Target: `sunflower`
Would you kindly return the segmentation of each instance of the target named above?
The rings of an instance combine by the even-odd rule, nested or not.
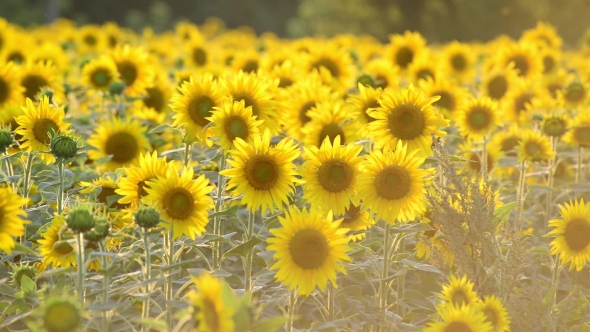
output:
[[[128,45],[118,46],[112,51],[110,55],[116,66],[122,81],[126,84],[125,93],[130,96],[135,97],[145,93],[145,89],[151,85],[154,77],[154,73],[151,65],[148,59],[148,55],[142,48],[133,48]]]
[[[235,310],[224,302],[225,297],[223,293],[229,291],[219,279],[206,273],[204,273],[192,281],[198,290],[190,294],[194,318],[196,322],[198,331],[207,332],[233,332],[235,329],[235,324],[233,318]]]
[[[34,62],[47,62],[57,67],[59,71],[65,73],[69,71],[69,60],[68,55],[60,45],[56,43],[52,42],[44,42],[36,49],[30,58]]]
[[[464,82],[472,81],[476,61],[475,52],[469,45],[455,41],[453,41],[445,47],[442,57],[442,61],[445,71]]]
[[[259,121],[253,116],[251,107],[246,107],[243,100],[238,102],[224,102],[220,107],[215,107],[210,118],[212,125],[210,129],[213,137],[220,139],[217,143],[226,153],[235,147],[234,142],[237,137],[245,141],[249,141],[253,136],[261,134],[259,128],[263,121]]]
[[[552,149],[550,139],[538,132],[530,130],[526,130],[521,133],[520,142],[516,149],[518,155],[519,161],[546,161],[553,157],[555,153]]]
[[[424,332],[492,332],[494,327],[488,322],[486,322],[486,317],[484,313],[478,311],[475,306],[450,306],[438,306],[437,311],[443,321],[430,323]]]
[[[347,273],[341,263],[350,259],[346,252],[350,250],[348,246],[349,239],[346,235],[347,230],[339,227],[339,223],[333,221],[331,212],[326,217],[317,210],[310,211],[293,206],[285,213],[285,217],[279,216],[282,228],[269,230],[273,236],[267,240],[268,245],[267,250],[274,251],[275,263],[271,266],[271,270],[278,270],[275,276],[276,280],[286,283],[291,291],[297,287],[300,294],[307,296],[317,287],[324,291],[329,281],[337,288],[336,276],[338,272]]]
[[[92,194],[92,197],[95,198],[98,203],[102,204],[107,207],[111,207],[119,211],[124,209],[128,207],[128,204],[122,204],[116,201],[111,201],[109,206],[109,201],[116,195],[116,191],[118,188],[119,179],[116,179],[108,174],[106,174],[91,182],[81,181],[79,183],[81,187],[88,187],[85,189],[80,191],[80,193],[85,194]]]
[[[351,241],[356,242],[361,240],[365,238],[365,234],[364,231],[369,229],[375,222],[368,211],[364,208],[362,202],[354,203],[350,202],[348,206],[345,211],[344,215],[338,217],[342,219],[335,221],[340,223],[340,228],[348,229],[348,235]],[[354,197],[351,201],[355,201]]]
[[[26,51],[31,49],[34,45],[29,38],[24,38],[17,43],[17,38],[13,37],[13,39],[4,49],[2,53],[0,53],[0,62],[5,63],[11,62],[18,66],[20,66],[33,61],[30,61],[30,53]]]
[[[83,67],[82,72],[82,84],[97,90],[103,91],[107,91],[112,82],[119,78],[119,75],[116,64],[112,60],[112,59],[106,56],[102,56],[102,57],[92,60]]]
[[[93,160],[112,156],[109,160],[105,162],[104,167],[109,171],[114,171],[118,168],[135,164],[139,158],[142,151],[149,149],[149,142],[145,135],[146,128],[136,120],[129,117],[124,120],[117,118],[100,123],[94,134],[89,137],[86,143],[95,149],[88,151],[88,157]]]
[[[493,296],[485,296],[484,301],[480,303],[477,307],[478,311],[483,313],[486,317],[486,321],[492,324],[493,331],[497,332],[501,332],[510,331],[510,318],[507,311],[504,307],[501,301],[497,297]]]
[[[433,173],[433,169],[418,169],[425,159],[415,156],[417,151],[409,151],[408,146],[399,141],[394,152],[390,151],[373,150],[361,166],[362,173],[359,178],[358,198],[363,200],[365,206],[375,213],[377,218],[392,223],[397,220],[404,222],[410,221],[425,212],[427,204],[425,194],[425,185],[429,180],[429,175]]]
[[[261,125],[261,130],[268,128],[273,134],[278,133],[280,129],[278,115],[275,106],[272,93],[274,81],[272,81],[256,74],[248,74],[240,71],[238,74],[220,80],[222,87],[222,93],[227,97],[222,101],[238,101],[243,100],[246,107],[252,107],[252,113],[259,120],[265,121]]]
[[[24,97],[34,100],[43,87],[47,87],[53,90],[53,95],[52,100],[60,104],[63,99],[63,88],[58,79],[58,72],[56,67],[49,63],[38,62],[34,63],[29,62],[22,70],[20,76],[21,80],[20,83],[24,90]]]
[[[485,96],[480,98],[473,98],[461,109],[456,112],[456,123],[459,128],[459,132],[464,136],[469,136],[469,140],[481,140],[499,124],[502,114],[499,112],[497,102],[488,97]]]
[[[570,130],[564,135],[563,140],[567,143],[571,145],[586,147],[590,147],[590,113],[586,110],[579,113],[571,122]]]
[[[566,71],[561,68],[559,68],[556,73],[549,75],[545,75],[543,78],[542,85],[544,89],[549,92],[549,95],[553,98],[558,98],[558,94],[563,90],[567,83],[570,79],[570,75]]]
[[[510,125],[512,126],[505,127],[504,130],[498,132],[493,135],[491,140],[491,144],[499,149],[503,157],[516,157],[517,155],[516,148],[519,144],[520,138],[521,133],[519,128],[515,125]]]
[[[565,85],[562,90],[557,92],[559,99],[563,100],[563,101],[567,107],[576,109],[587,104],[590,94],[590,87],[587,82],[577,80],[573,80]]]
[[[107,45],[106,44],[107,41],[100,26],[96,25],[87,25],[80,27],[77,31],[77,41],[78,51],[82,54],[97,54],[104,51]]]
[[[271,77],[279,80],[278,88],[285,90],[291,87],[303,77],[302,73],[300,69],[294,65],[291,60],[287,60],[283,62],[272,67],[268,72]]]
[[[205,232],[205,227],[209,221],[208,217],[209,211],[213,209],[213,200],[209,194],[213,189],[205,175],[201,175],[197,179],[193,180],[194,173],[192,168],[184,168],[180,174],[176,171],[169,172],[164,176],[159,176],[155,179],[150,180],[146,182],[145,190],[147,194],[141,201],[150,204],[155,204],[157,208],[161,213],[162,219],[168,222],[163,224],[165,228],[172,229],[173,237],[177,239],[185,235],[193,240],[198,236]]]
[[[207,137],[212,136],[203,129],[211,122],[208,118],[212,113],[214,107],[221,106],[223,101],[223,93],[219,85],[209,73],[195,78],[191,77],[189,81],[182,84],[178,92],[173,95],[170,106],[175,113],[174,118],[173,126],[180,127],[184,127],[188,136],[198,138],[200,142],[205,142]]]
[[[390,36],[390,43],[388,46],[386,51],[388,59],[396,66],[403,70],[407,69],[417,55],[425,49],[426,41],[418,32],[414,32],[406,31],[404,35],[400,35],[398,34]]]
[[[375,89],[375,88],[358,83],[358,93],[350,94],[347,99],[347,102],[355,106],[355,112],[362,115],[357,118],[361,124],[365,129],[367,124],[375,120],[375,119],[368,115],[368,111],[376,108],[380,107],[378,99],[382,95],[383,90],[379,88]],[[368,131],[366,134],[368,135]]]
[[[230,67],[233,67],[236,72],[242,71],[245,73],[255,73],[259,70],[260,66],[260,55],[254,50],[251,49],[246,51],[236,52]]]
[[[366,64],[363,68],[366,74],[371,75],[375,80],[375,88],[380,88],[384,89],[388,87],[391,88],[397,88],[398,80],[398,67],[393,65],[391,62],[380,58],[372,60]]]
[[[449,126],[449,121],[444,119],[431,105],[440,98],[436,97],[425,97],[424,92],[411,86],[400,91],[385,90],[379,101],[381,107],[368,111],[369,115],[377,120],[367,124],[376,148],[394,148],[400,140],[406,143],[409,151],[418,150],[419,155],[426,156],[432,154],[431,141],[431,133],[440,138],[447,133],[436,128]]]
[[[139,162],[137,166],[126,167],[124,172],[125,177],[119,179],[118,188],[114,190],[116,194],[123,196],[118,202],[120,204],[130,204],[132,211],[140,207],[141,201],[147,194],[147,182],[158,177],[167,177],[167,174],[171,171],[170,163],[166,161],[166,158],[158,158],[156,151],[152,153],[140,154]]]
[[[359,124],[355,121],[350,121],[357,118],[357,114],[351,106],[338,99],[333,103],[328,103],[324,102],[319,104],[308,113],[311,119],[302,130],[304,137],[303,142],[308,145],[320,146],[327,137],[333,144],[336,137],[340,136],[340,140],[342,144],[354,142],[359,138]]]
[[[522,42],[524,43],[514,43],[506,44],[498,51],[497,62],[500,66],[507,67],[511,66],[515,69],[517,74],[522,78],[531,79],[535,79],[542,75],[543,69],[542,59],[541,58],[538,49],[532,44]]]
[[[538,22],[535,28],[524,31],[520,40],[524,42],[529,42],[534,44],[541,48],[560,49],[563,43],[561,38],[554,27],[548,23],[542,22]]]
[[[331,103],[335,102],[337,97],[330,88],[323,85],[320,80],[309,77],[295,84],[289,90],[289,94],[281,101],[281,118],[283,126],[288,134],[295,139],[299,140],[303,140],[304,136],[302,129],[311,119],[309,115],[311,111],[319,104],[324,102]]]
[[[513,87],[501,103],[500,108],[504,110],[504,114],[506,118],[518,124],[526,123],[529,119],[531,112],[539,106],[540,98],[543,94],[538,84],[532,82],[528,82],[524,80],[519,80]]]
[[[170,83],[167,78],[162,75],[158,75],[154,80],[152,85],[147,87],[145,95],[139,100],[135,102],[136,110],[138,110],[138,118],[143,119],[155,118],[157,119],[155,123],[160,124],[164,121],[169,110],[168,103],[173,93],[173,90]]]
[[[486,95],[495,100],[502,100],[510,91],[513,87],[517,79],[517,74],[515,70],[509,67],[494,66],[484,71],[482,77],[482,83],[480,89],[483,94]]]
[[[0,215],[2,219],[0,221],[0,250],[5,252],[10,255],[16,243],[12,237],[23,236],[25,233],[25,225],[31,222],[22,219],[27,216],[26,212],[20,207],[24,206],[27,200],[16,194],[9,188],[0,188]]]
[[[20,79],[18,75],[18,71],[12,62],[9,62],[5,64],[0,64],[0,108],[2,108],[6,105],[20,105],[22,101],[22,96],[24,89],[20,84]]]
[[[304,189],[304,198],[308,201],[320,207],[331,209],[335,215],[339,216],[344,214],[346,209],[350,206],[350,198],[354,196],[355,192],[355,187],[359,173],[359,165],[363,159],[359,155],[363,148],[362,146],[353,144],[341,145],[340,135],[334,139],[333,145],[327,136],[319,149],[315,146],[310,146],[304,147],[305,157],[305,161],[301,167],[301,174],[305,182]]]
[[[331,79],[337,82],[339,86],[347,88],[352,82],[355,76],[353,63],[349,53],[340,50],[334,46],[323,46],[318,44],[318,45],[310,50],[307,59],[306,66],[308,73],[316,70],[321,73],[327,73]]]
[[[451,118],[453,113],[463,107],[466,101],[471,95],[468,90],[458,85],[455,81],[456,80],[442,79],[443,78],[435,80],[429,79],[420,81],[419,87],[424,90],[427,97],[441,97],[432,104],[435,108],[439,109],[446,119]]]
[[[274,147],[270,147],[270,130],[265,130],[263,135],[256,135],[252,137],[249,143],[239,138],[234,139],[235,149],[230,151],[231,158],[226,162],[233,167],[220,172],[220,174],[229,177],[228,189],[236,188],[231,192],[234,197],[242,195],[241,204],[246,204],[248,209],[255,211],[261,208],[263,215],[268,208],[272,210],[273,204],[282,209],[284,203],[288,205],[288,200],[294,189],[294,183],[299,182],[293,161],[299,156],[300,152],[291,138],[284,138]]]
[[[443,301],[451,305],[456,307],[469,306],[476,304],[480,301],[477,294],[473,289],[474,284],[468,280],[466,275],[460,278],[458,278],[453,275],[452,274],[447,285],[444,285],[440,297]]]
[[[554,219],[549,221],[549,226],[555,228],[547,235],[553,235],[557,237],[551,243],[551,255],[558,255],[563,265],[571,263],[569,270],[581,271],[590,259],[590,203],[585,203],[582,198],[580,201],[569,202],[559,206],[561,219]]]
[[[554,74],[558,71],[561,66],[561,53],[557,50],[547,48],[540,50],[540,55],[542,60],[543,68],[543,73],[545,76]]]
[[[186,61],[185,62],[196,68],[205,67],[211,60],[204,42],[203,38],[191,38],[186,44]]]
[[[435,80],[442,76],[440,66],[438,61],[432,61],[432,53],[424,51],[418,56],[416,56],[412,62],[408,67],[408,82],[416,84],[420,82],[420,81],[430,79]]]
[[[38,151],[49,151],[50,134],[55,133],[62,133],[67,131],[69,124],[64,123],[64,117],[65,115],[63,107],[57,107],[50,104],[48,96],[44,96],[36,106],[31,99],[26,99],[26,107],[23,106],[24,114],[15,119],[19,126],[14,133],[22,136],[23,143],[21,145],[21,149],[29,152]],[[50,154],[46,153],[40,156],[48,165],[56,159]]]

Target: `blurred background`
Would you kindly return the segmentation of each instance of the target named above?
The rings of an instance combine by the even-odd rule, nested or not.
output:
[[[533,27],[539,20],[548,22],[555,26],[567,45],[573,45],[579,41],[590,22],[590,0],[213,0],[76,0],[0,0],[0,15],[15,23],[26,26],[48,23],[58,16],[69,18],[80,24],[112,21],[139,31],[149,25],[157,32],[172,28],[177,22],[185,20],[202,25],[207,17],[214,16],[224,21],[227,27],[250,26],[258,33],[273,32],[283,37],[299,37],[307,35],[318,35],[331,36],[338,33],[371,34],[385,41],[389,34],[408,30],[419,31],[431,42],[488,40],[504,33],[517,39],[523,30]]]

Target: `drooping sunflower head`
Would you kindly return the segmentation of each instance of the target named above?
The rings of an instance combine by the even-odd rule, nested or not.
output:
[[[590,147],[590,113],[585,109],[577,115],[571,122],[571,129],[564,135],[563,140],[567,143],[571,145],[586,147]]]
[[[83,67],[82,72],[82,80],[83,84],[97,90],[106,91],[108,90],[110,84],[120,77],[116,66],[112,59],[106,56],[103,56],[96,59],[92,60]]]
[[[308,145],[322,146],[321,145],[327,137],[333,144],[337,136],[341,137],[339,141],[343,144],[356,141],[359,134],[359,123],[355,121],[350,121],[350,119],[356,119],[358,114],[351,105],[345,104],[341,99],[333,103],[329,103],[325,102],[317,104],[315,108],[311,109],[308,113],[311,120],[306,124],[302,130],[304,137],[303,142]]]
[[[136,119],[128,118],[122,120],[118,118],[117,118],[100,123],[88,140],[88,145],[95,149],[88,152],[89,158],[93,160],[101,159],[109,159],[102,166],[109,171],[114,171],[118,168],[135,164],[138,160],[141,153],[149,149],[149,142],[145,135],[146,128],[139,123]]]
[[[472,140],[481,140],[499,124],[502,116],[498,109],[497,103],[490,98],[485,96],[480,98],[473,98],[461,109],[456,114],[456,123],[462,136],[467,136]]]
[[[570,121],[568,117],[560,113],[555,112],[548,115],[543,119],[541,126],[542,132],[546,135],[550,137],[560,137],[564,135],[570,128]]]
[[[410,151],[409,147],[399,141],[394,152],[387,150],[383,152],[379,150],[373,150],[369,155],[361,167],[362,173],[359,179],[359,187],[357,197],[363,201],[366,207],[376,214],[376,218],[392,223],[397,220],[404,222],[410,221],[425,212],[427,205],[425,194],[425,186],[428,182],[433,169],[419,169],[425,158],[415,156],[417,151]]]
[[[477,304],[480,300],[477,294],[473,289],[474,285],[467,277],[468,276],[464,275],[460,278],[455,277],[457,276],[452,275],[449,280],[448,284],[443,286],[443,289],[440,296],[443,301],[456,307],[469,306]]]
[[[43,97],[37,106],[31,100],[27,98],[26,107],[23,107],[24,114],[15,119],[19,126],[14,133],[22,136],[23,143],[21,145],[21,149],[31,152],[34,151],[49,151],[50,135],[67,131],[69,124],[64,123],[64,111],[63,107],[57,107],[51,104],[48,97]],[[42,154],[41,157],[48,165],[56,159],[50,154]]]
[[[475,50],[466,44],[455,41],[446,46],[443,55],[443,65],[448,73],[462,81],[467,81],[471,79],[473,75],[476,56]]]
[[[543,71],[543,64],[538,49],[533,44],[523,42],[519,43],[512,43],[506,44],[498,51],[497,60],[496,60],[499,65],[505,67],[511,67],[515,69],[519,77],[530,79],[534,79],[540,76]]]
[[[319,149],[314,146],[304,147],[306,160],[302,166],[301,173],[305,182],[304,193],[304,198],[311,202],[316,206],[326,209],[331,209],[335,215],[339,216],[345,213],[346,208],[350,206],[349,202],[349,198],[354,196],[357,179],[359,172],[359,165],[363,158],[358,156],[362,149],[362,146],[350,144],[342,145],[339,136],[334,139],[333,145],[327,136]]]
[[[224,282],[206,273],[205,273],[192,281],[198,290],[190,294],[191,302],[191,307],[194,320],[199,331],[208,332],[233,332],[235,328],[235,324],[233,318],[235,311],[225,300],[228,296],[224,296],[224,292],[231,292],[230,287],[225,287]]]
[[[478,310],[483,313],[486,317],[486,321],[492,325],[494,331],[499,332],[504,332],[510,330],[510,324],[511,320],[509,315],[502,303],[497,297],[492,295],[493,296],[485,296],[484,300],[478,306]]]
[[[423,91],[410,85],[410,87],[395,91],[386,89],[378,100],[380,105],[377,109],[368,111],[369,115],[377,120],[368,124],[371,139],[373,140],[376,148],[383,147],[393,149],[400,140],[408,145],[408,150],[418,150],[420,155],[426,156],[432,154],[430,134],[434,133],[436,137],[441,137],[447,134],[438,127],[447,127],[449,123],[432,105],[440,97],[426,97]]]
[[[154,78],[154,74],[152,66],[148,59],[148,53],[144,50],[140,48],[133,48],[127,44],[123,46],[118,46],[111,52],[110,56],[115,64],[121,79],[125,84],[125,93],[131,96],[139,96],[145,92],[145,89],[151,85]]]
[[[259,127],[263,121],[258,120],[253,116],[251,107],[246,107],[243,100],[238,102],[225,102],[215,107],[211,117],[207,118],[214,124],[211,127],[212,136],[219,139],[218,143],[225,152],[229,152],[234,146],[235,139],[239,138],[245,141],[249,141],[254,136],[260,133]]]
[[[226,162],[233,167],[219,173],[230,178],[227,189],[235,188],[231,195],[238,196],[243,194],[241,203],[247,205],[248,209],[255,211],[262,207],[262,213],[276,206],[282,209],[284,204],[288,205],[288,200],[294,189],[294,184],[300,181],[295,177],[296,173],[293,162],[301,153],[291,138],[284,138],[275,147],[270,148],[271,131],[265,130],[263,135],[255,135],[247,142],[237,137],[234,142],[235,148],[230,151],[231,158]]]
[[[557,237],[551,243],[551,255],[559,255],[563,265],[570,263],[570,270],[574,270],[581,271],[590,259],[590,203],[586,203],[582,199],[560,205],[560,219],[549,220],[549,226],[555,228],[548,233]]]
[[[293,207],[285,213],[285,217],[278,217],[283,228],[270,230],[273,236],[267,240],[268,245],[267,250],[275,252],[274,256],[275,262],[271,267],[272,270],[278,270],[274,277],[279,281],[284,282],[291,290],[298,288],[299,294],[308,295],[317,287],[324,291],[329,280],[336,287],[336,276],[337,272],[347,273],[341,263],[350,260],[346,252],[350,250],[348,246],[349,239],[346,235],[347,230],[339,227],[339,223],[333,221],[332,213],[324,214],[319,210],[309,210]]]
[[[437,307],[437,312],[442,320],[442,322],[431,322],[423,332],[490,332],[494,331],[491,323],[487,322],[485,314],[477,310],[477,307],[473,306],[464,306],[442,305]]]
[[[555,152],[551,147],[551,143],[548,137],[543,135],[538,132],[530,130],[525,130],[521,135],[519,144],[516,149],[518,155],[519,161],[528,161],[532,162],[548,160],[554,156]]]
[[[403,70],[407,69],[417,55],[425,49],[426,41],[418,32],[414,32],[406,31],[403,36],[398,34],[390,36],[390,43],[387,49],[387,57],[393,64]]]
[[[9,62],[5,64],[0,64],[0,107],[3,107],[7,105],[21,105],[23,98],[24,88],[20,84],[21,81],[19,75],[18,70],[12,62]]]

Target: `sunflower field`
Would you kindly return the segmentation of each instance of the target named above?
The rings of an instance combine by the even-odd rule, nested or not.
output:
[[[49,25],[27,29],[0,19],[0,331],[174,331],[229,332],[318,331],[533,332],[590,331],[590,179],[587,154],[590,141],[590,45],[565,45],[554,27],[542,21],[515,40],[503,35],[488,42],[429,44],[418,32],[393,33],[385,44],[371,36],[338,35],[332,38],[282,39],[269,32],[258,36],[247,28],[227,29],[216,19],[201,25],[178,23],[173,31],[157,33],[148,28],[139,34],[113,23],[79,26],[62,18]]]

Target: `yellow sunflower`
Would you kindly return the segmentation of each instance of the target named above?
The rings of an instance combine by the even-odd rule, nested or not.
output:
[[[146,182],[145,190],[148,194],[141,200],[148,204],[154,204],[160,212],[163,220],[168,221],[162,225],[168,229],[172,229],[173,234],[173,238],[177,239],[184,235],[193,240],[198,236],[202,235],[209,220],[208,216],[210,211],[214,208],[213,200],[209,194],[214,188],[209,185],[209,181],[204,174],[193,180],[194,173],[192,168],[184,168],[180,174],[176,171],[169,172],[164,176],[159,176],[155,179],[150,180]]]
[[[251,107],[245,107],[244,101],[238,102],[224,102],[220,107],[215,107],[211,117],[208,118],[213,125],[210,127],[213,138],[214,137],[220,140],[216,143],[226,152],[228,152],[235,147],[234,142],[237,137],[245,141],[249,141],[253,136],[261,134],[259,128],[263,121],[259,121],[253,116]]]
[[[77,41],[78,51],[82,54],[97,54],[104,51],[107,45],[106,44],[107,41],[100,26],[96,25],[86,25],[81,27],[77,30],[76,43]]]
[[[518,155],[519,161],[529,161],[533,162],[540,161],[546,161],[553,157],[556,152],[552,150],[550,139],[538,132],[530,130],[524,130],[520,136],[520,141],[516,149]]]
[[[137,116],[140,119],[145,120],[149,120],[158,125],[164,122],[169,111],[168,102],[170,100],[173,93],[173,88],[168,79],[168,78],[163,75],[158,75],[154,80],[152,85],[147,87],[145,95],[134,103]]]
[[[577,109],[581,107],[586,106],[590,95],[590,87],[588,83],[583,81],[577,80],[573,80],[565,85],[562,90],[557,92],[559,98],[563,101],[566,106],[570,108]]]
[[[237,72],[242,71],[245,73],[256,73],[260,67],[260,57],[259,53],[254,50],[250,49],[251,50],[241,50],[240,52],[236,52],[232,61],[231,66]]]
[[[409,65],[413,62],[414,58],[425,49],[426,41],[418,32],[414,32],[406,31],[404,35],[398,35],[398,34],[390,36],[390,43],[386,51],[387,57],[393,64],[403,70],[407,69]]]
[[[512,89],[518,77],[516,71],[510,67],[504,67],[496,65],[484,71],[482,75],[482,82],[480,88],[481,92],[486,95],[495,100],[502,100]]]
[[[379,88],[375,89],[375,88],[358,83],[357,85],[358,89],[358,93],[350,94],[347,99],[347,102],[355,106],[355,112],[362,115],[357,118],[361,124],[365,128],[366,134],[362,136],[368,136],[368,131],[366,127],[367,124],[375,120],[375,119],[368,115],[368,111],[376,108],[381,107],[378,100],[381,95],[383,90]]]
[[[408,82],[412,83],[417,84],[421,81],[430,79],[435,80],[442,76],[440,63],[436,61],[432,61],[433,56],[428,52],[424,51],[418,56],[416,56],[412,62],[408,67],[408,72],[407,76]]]
[[[557,237],[551,242],[551,255],[558,255],[563,265],[570,263],[570,271],[576,269],[576,271],[581,271],[590,259],[590,203],[586,203],[582,199],[560,205],[560,219],[554,219],[549,221],[549,226],[555,228],[549,234]]]
[[[359,155],[363,148],[362,146],[353,144],[341,145],[341,140],[339,136],[334,139],[333,145],[329,138],[326,138],[319,149],[315,146],[310,146],[304,147],[305,157],[305,161],[301,167],[301,174],[305,182],[304,187],[304,197],[308,202],[312,202],[319,207],[331,209],[336,216],[343,215],[349,206],[350,199],[354,196],[357,180],[359,173],[359,165],[363,159]]]
[[[50,134],[55,133],[65,133],[70,125],[64,122],[65,115],[63,107],[57,107],[49,103],[49,98],[45,95],[36,106],[31,99],[26,99],[26,107],[23,107],[24,114],[15,119],[19,126],[14,133],[22,136],[23,143],[21,145],[21,149],[29,152],[38,151],[49,151]],[[51,154],[45,153],[40,156],[48,165],[56,159]]]
[[[375,80],[375,88],[380,88],[384,89],[388,87],[391,88],[397,88],[398,80],[399,80],[398,73],[399,69],[390,62],[385,59],[380,58],[372,60],[366,64],[363,68],[366,74],[371,75]]]
[[[515,125],[511,125],[503,130],[498,132],[493,135],[491,140],[491,144],[499,149],[503,157],[516,157],[517,155],[516,148],[519,144],[520,138],[521,133],[519,128]]]
[[[520,80],[514,84],[512,89],[509,91],[504,99],[501,103],[500,108],[504,110],[505,120],[515,122],[518,124],[526,123],[529,119],[531,112],[538,107],[541,97],[543,93],[540,88],[538,83],[534,82],[528,82],[524,80]]]
[[[444,119],[432,105],[439,97],[425,97],[424,92],[411,86],[400,91],[386,90],[379,99],[380,107],[368,112],[370,116],[377,119],[367,125],[376,148],[394,148],[400,140],[407,145],[409,151],[417,150],[419,155],[427,156],[432,154],[432,140],[431,136],[433,132],[437,138],[446,135],[444,131],[437,128],[449,126],[449,121]]]
[[[206,47],[205,42],[203,38],[190,38],[190,40],[185,44],[186,50],[185,62],[193,67],[197,68],[206,66],[211,60]]]
[[[184,127],[189,138],[197,137],[203,143],[211,135],[203,130],[210,123],[210,119],[207,118],[211,116],[214,107],[221,106],[224,98],[223,92],[219,85],[209,73],[195,78],[191,77],[189,81],[182,84],[178,92],[174,94],[171,100],[171,109],[175,112],[173,126]]]
[[[350,202],[348,206],[345,210],[344,215],[337,217],[342,219],[335,221],[340,223],[340,227],[348,230],[348,235],[351,241],[356,242],[361,240],[365,238],[365,231],[369,229],[375,222],[368,211],[364,207],[362,202],[354,203]],[[355,201],[354,197],[352,201]]]
[[[440,297],[443,301],[456,307],[469,306],[477,304],[480,300],[477,294],[473,289],[474,285],[471,281],[470,282],[465,274],[462,278],[458,278],[451,274],[448,285],[444,285]]]
[[[26,212],[20,207],[24,206],[27,200],[16,194],[9,188],[0,188],[0,215],[2,219],[0,221],[0,250],[6,252],[9,256],[16,243],[15,242],[13,237],[23,236],[25,232],[25,225],[31,223],[23,219],[27,216]]]
[[[584,111],[580,112],[571,122],[570,130],[564,135],[563,140],[570,145],[586,147],[590,147],[590,112],[585,108]]]
[[[350,250],[348,246],[349,239],[346,235],[347,230],[339,227],[339,223],[333,222],[332,212],[325,216],[317,210],[310,211],[293,206],[285,213],[285,217],[279,216],[282,228],[269,230],[273,236],[267,240],[267,251],[274,251],[275,263],[271,266],[271,270],[278,270],[275,275],[276,279],[288,285],[290,290],[297,288],[300,294],[307,296],[318,287],[323,291],[326,287],[329,280],[335,288],[337,286],[336,277],[338,272],[347,273],[341,263],[350,260],[346,252]]]
[[[150,148],[149,142],[145,135],[146,128],[139,122],[129,117],[124,120],[117,118],[100,123],[91,136],[87,140],[88,145],[95,149],[88,151],[88,157],[93,160],[112,157],[102,165],[107,171],[114,171],[119,168],[136,164],[139,157],[142,152]]]
[[[392,223],[397,220],[404,222],[411,221],[426,211],[427,203],[425,195],[425,185],[429,181],[429,175],[433,173],[433,169],[418,169],[425,159],[416,156],[416,151],[410,151],[407,145],[403,144],[399,141],[394,152],[390,151],[373,150],[361,166],[362,173],[359,178],[359,184],[357,197],[363,200],[365,206],[375,213],[377,218]]]
[[[563,43],[561,38],[554,27],[548,23],[542,22],[538,22],[535,28],[524,31],[520,40],[523,41],[532,43],[542,48],[560,49]]]
[[[112,51],[110,55],[116,66],[122,81],[126,84],[125,93],[130,96],[136,97],[145,93],[145,89],[151,85],[154,77],[154,73],[148,57],[148,53],[144,50],[140,48],[133,48],[128,45],[118,46]]]
[[[497,126],[499,125],[502,115],[498,109],[497,102],[488,97],[485,96],[480,98],[473,98],[461,109],[456,112],[456,123],[459,129],[459,132],[464,136],[468,136],[470,140],[481,140]]]
[[[83,67],[82,72],[82,84],[97,90],[103,91],[107,91],[112,82],[119,78],[119,75],[116,64],[112,60],[112,59],[106,56],[102,56],[102,57],[92,60]]]
[[[492,332],[494,327],[488,322],[486,322],[486,317],[483,312],[479,312],[475,306],[463,306],[459,307],[455,306],[438,306],[437,311],[443,322],[431,322],[423,332]]]
[[[85,189],[80,191],[80,193],[85,194],[91,194],[91,197],[95,199],[98,203],[102,204],[107,207],[111,207],[115,210],[120,211],[128,207],[128,204],[124,204],[117,201],[111,201],[111,204],[109,206],[109,197],[116,195],[116,191],[118,188],[119,179],[116,179],[108,174],[106,174],[91,182],[81,181],[79,183],[81,187],[89,187]]]
[[[30,59],[35,62],[47,62],[57,67],[59,71],[65,73],[69,71],[69,59],[68,55],[60,45],[54,42],[44,42],[34,51]]]
[[[339,136],[342,144],[354,142],[358,140],[359,136],[359,125],[355,120],[358,113],[349,105],[340,100],[333,103],[324,102],[316,105],[316,107],[310,110],[308,114],[311,119],[302,130],[304,137],[303,142],[308,145],[320,146],[324,141],[328,137],[333,144],[335,138]]]
[[[268,74],[273,78],[279,80],[278,88],[285,90],[291,87],[302,78],[303,74],[300,68],[296,67],[290,59],[276,65],[269,69]]]
[[[116,194],[124,196],[117,202],[121,204],[130,204],[132,211],[140,207],[141,201],[147,194],[147,182],[158,177],[166,177],[171,170],[170,163],[166,161],[166,158],[158,158],[156,151],[152,153],[140,154],[139,162],[137,166],[126,167],[124,172],[125,176],[119,179],[118,187],[115,191]]]
[[[420,81],[419,87],[424,90],[427,97],[441,97],[431,105],[438,109],[439,109],[446,119],[451,118],[453,113],[463,107],[466,101],[471,95],[468,90],[458,85],[455,80],[445,79],[440,79],[435,80],[429,79]]]
[[[198,290],[190,294],[194,318],[196,322],[198,331],[207,332],[233,332],[235,329],[235,324],[233,318],[235,311],[232,307],[224,303],[224,292],[230,291],[228,287],[224,287],[223,281],[206,273],[204,273],[192,281]]]
[[[475,50],[471,48],[468,44],[460,43],[456,41],[453,41],[445,47],[442,57],[443,66],[445,67],[445,71],[449,73],[454,77],[459,79],[463,82],[471,81],[473,78],[476,60],[476,55]]]
[[[227,189],[235,188],[231,193],[235,197],[243,194],[240,204],[246,204],[248,209],[255,211],[261,208],[263,214],[269,209],[273,210],[273,204],[282,209],[284,204],[288,205],[288,200],[294,189],[294,183],[299,182],[293,162],[301,153],[291,138],[284,138],[274,147],[270,147],[271,132],[266,129],[263,135],[254,135],[249,143],[237,137],[234,141],[235,149],[230,151],[231,158],[226,161],[232,167],[219,173],[230,178]]]
[[[277,110],[275,108],[276,104],[272,93],[274,81],[272,81],[256,74],[248,74],[240,71],[238,74],[219,80],[223,87],[222,92],[226,97],[223,101],[238,101],[243,100],[246,107],[252,107],[252,113],[259,120],[265,121],[261,125],[261,130],[268,128],[273,134],[278,133],[280,128]]]
[[[514,43],[504,44],[504,46],[498,50],[497,62],[500,66],[507,67],[511,66],[515,69],[517,74],[522,78],[531,79],[535,79],[541,76],[543,71],[543,64],[538,49],[532,44],[523,42],[521,43]]]
[[[38,62],[34,63],[30,62],[22,68],[20,75],[20,83],[24,90],[24,97],[34,100],[37,94],[41,92],[41,88],[46,87],[50,88],[53,92],[52,100],[60,104],[63,100],[63,88],[61,83],[58,79],[59,75],[56,67],[49,63]]]
[[[18,75],[18,71],[12,62],[9,62],[5,64],[0,64],[0,109],[7,105],[19,105],[22,103],[24,88],[20,84],[20,79]]]
[[[504,307],[501,301],[497,297],[493,296],[485,296],[484,301],[477,306],[477,310],[483,313],[486,317],[486,321],[492,324],[493,332],[505,332],[510,331],[510,323],[511,321],[507,311]]]
[[[540,56],[542,60],[543,68],[543,73],[545,76],[554,74],[558,71],[561,66],[561,54],[558,50],[546,48],[540,51]]]

